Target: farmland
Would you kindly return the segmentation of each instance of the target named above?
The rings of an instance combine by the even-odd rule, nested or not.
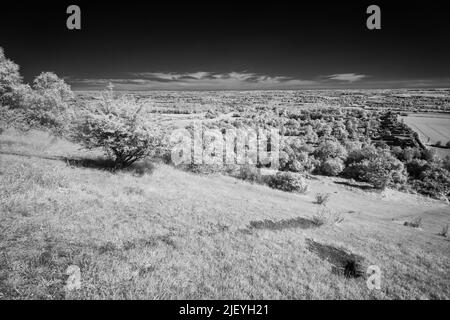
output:
[[[432,147],[434,145],[439,142],[441,142],[443,146],[450,140],[450,114],[439,114],[427,113],[423,114],[413,113],[405,117],[402,117],[405,123],[419,133],[423,142],[427,145]],[[442,155],[450,154],[450,150],[442,148],[436,148],[434,149]]]

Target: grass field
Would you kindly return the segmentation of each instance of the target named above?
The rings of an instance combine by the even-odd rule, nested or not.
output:
[[[26,136],[10,130],[0,135],[0,298],[35,299],[93,298],[106,299],[311,299],[450,299],[450,241],[438,233],[450,222],[449,206],[443,202],[390,190],[381,193],[339,183],[339,179],[321,177],[316,180],[307,180],[310,186],[308,194],[292,194],[222,176],[199,176],[158,163],[153,173],[139,177],[130,172],[115,173],[81,166],[66,159],[89,157],[95,159],[97,154],[81,152],[75,145],[36,132]],[[333,272],[333,250],[343,250],[362,257],[368,265],[378,265],[382,273],[381,290],[368,290],[365,277],[351,278]],[[314,202],[318,192],[331,194],[326,208],[343,218],[341,222],[315,226],[310,223],[322,207]],[[66,292],[63,287],[67,277],[63,272],[73,263],[81,268],[82,290]],[[421,228],[406,227],[402,224],[418,217],[422,218]],[[311,250],[311,241],[319,245],[319,250]]]

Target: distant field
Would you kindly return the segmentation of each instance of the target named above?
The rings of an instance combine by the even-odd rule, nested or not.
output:
[[[444,145],[450,140],[450,114],[419,114],[411,114],[406,117],[402,117],[407,125],[408,125],[419,134],[424,144],[428,145],[432,145],[439,141]],[[450,154],[450,149],[434,148],[442,155]]]

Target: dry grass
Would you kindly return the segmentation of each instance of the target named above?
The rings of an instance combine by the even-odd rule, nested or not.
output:
[[[329,225],[339,224],[340,223],[344,221],[344,217],[343,217],[342,213],[336,211],[325,207],[326,206],[322,206],[313,217],[313,221],[316,226]]]
[[[361,299],[381,298],[394,299],[417,298],[450,299],[450,289],[448,240],[437,235],[438,229],[449,221],[448,207],[441,203],[416,196],[393,192],[388,200],[375,193],[346,189],[326,179],[309,182],[312,193],[304,195],[289,193],[223,176],[200,176],[160,164],[155,167],[152,174],[138,176],[130,172],[111,173],[107,171],[71,165],[63,161],[48,159],[71,155],[83,155],[77,149],[60,140],[52,144],[47,140],[18,136],[10,132],[0,136],[0,233],[0,297],[10,299],[228,299]],[[364,258],[367,263],[380,266],[382,273],[382,290],[369,291],[363,277],[352,279],[332,272],[333,265],[314,252],[308,251],[307,239],[313,239],[321,244],[340,248]],[[317,209],[313,195],[318,192],[339,193],[332,199],[335,212],[354,212],[341,223],[304,228],[304,223],[311,220]],[[81,290],[65,293],[66,270],[71,264],[81,267]],[[391,221],[406,215],[422,215],[423,229],[406,228]],[[32,144],[49,145],[40,149]],[[10,142],[5,151],[4,138]],[[27,153],[27,157],[12,154]]]

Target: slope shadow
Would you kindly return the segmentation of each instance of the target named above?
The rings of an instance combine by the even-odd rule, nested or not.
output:
[[[113,171],[115,170],[115,166],[114,161],[113,161],[109,159],[99,157],[97,158],[76,158],[60,157],[60,161],[61,160],[67,163],[68,165],[78,167],[90,168],[104,170]]]
[[[287,219],[276,221],[269,220],[251,221],[249,227],[251,229],[261,229],[276,230],[280,230],[294,228],[306,229],[318,226],[311,220],[300,217],[296,217],[298,218]]]
[[[362,190],[378,190],[372,186],[368,185],[353,183],[345,181],[334,181],[335,184],[343,185],[355,188],[358,188]]]
[[[36,158],[48,160],[59,161],[64,161],[67,165],[77,167],[90,168],[99,170],[103,170],[112,172],[116,172],[117,170],[116,166],[113,160],[106,158],[102,157],[92,158],[76,158],[60,156],[48,156],[32,154],[14,152],[4,151],[0,151],[0,154],[17,156],[31,158]],[[142,176],[146,174],[151,174],[155,171],[156,167],[152,160],[155,159],[144,159],[136,162],[127,168],[121,169],[120,171],[130,172],[137,176]]]
[[[317,255],[322,259],[328,261],[332,266],[332,273],[339,275],[343,275],[348,278],[357,278],[362,277],[365,273],[365,263],[363,257],[332,246],[321,244],[310,239],[306,239],[307,249]]]

